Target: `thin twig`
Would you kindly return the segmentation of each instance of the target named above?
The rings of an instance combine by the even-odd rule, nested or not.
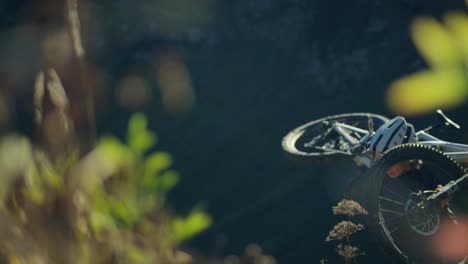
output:
[[[84,98],[86,121],[86,130],[87,134],[85,140],[84,153],[89,152],[94,146],[96,138],[96,130],[94,106],[94,99],[93,88],[89,80],[87,72],[87,66],[85,58],[85,51],[82,44],[81,33],[81,29],[79,17],[77,0],[67,0],[66,10],[68,21],[70,34],[74,52],[78,62],[80,83]]]

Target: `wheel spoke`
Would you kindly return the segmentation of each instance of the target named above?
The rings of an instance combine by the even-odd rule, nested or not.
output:
[[[424,263],[430,260],[439,263],[443,259],[433,255],[427,243],[440,227],[442,219],[438,208],[426,207],[421,207],[417,205],[426,200],[430,194],[428,190],[434,190],[438,184],[445,184],[453,178],[464,174],[463,169],[455,162],[436,149],[431,149],[426,146],[411,145],[400,146],[386,153],[375,166],[374,171],[376,175],[378,192],[372,200],[376,200],[382,233],[391,241],[395,251],[405,255],[410,259]],[[390,178],[386,171],[399,163],[403,173],[398,177]],[[417,162],[414,167],[405,167],[412,162]],[[449,263],[461,263],[453,261]]]
[[[392,221],[401,219],[403,216],[404,215],[397,215],[389,218],[385,219],[384,218],[385,222],[386,222],[388,223]]]
[[[399,205],[404,206],[404,204],[400,202],[386,197],[380,196],[379,195],[379,199],[389,202]]]
[[[428,220],[428,224],[427,227],[428,225],[428,230],[426,231],[429,231],[433,229],[434,228],[434,224],[431,219]]]
[[[400,198],[404,200],[406,199],[401,195],[385,187],[384,188],[387,192],[391,193]]]
[[[426,222],[424,226],[423,225],[423,229],[425,232],[429,232],[431,230],[431,226],[430,222]]]
[[[415,227],[420,227],[425,225],[425,223],[418,223],[420,224],[416,224]]]
[[[391,234],[398,230],[401,226],[402,225],[398,225],[397,227],[390,231],[388,232]]]
[[[384,212],[386,212],[399,215],[401,216],[405,215],[403,213],[394,211],[392,210],[385,209],[381,208],[380,210]]]

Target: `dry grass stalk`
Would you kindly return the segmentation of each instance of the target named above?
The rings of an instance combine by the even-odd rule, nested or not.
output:
[[[77,0],[67,0],[67,16],[70,28],[70,32],[73,45],[73,47],[76,57],[80,59],[84,58],[85,52],[84,47],[83,49],[80,31],[81,29],[78,10],[78,5]]]
[[[42,106],[45,90],[45,86],[44,84],[45,80],[45,76],[43,71],[39,71],[36,76],[34,88],[34,92],[33,101],[34,108],[35,122],[38,127],[42,122],[43,116],[43,112]]]
[[[360,252],[358,248],[351,245],[350,238],[355,233],[364,229],[364,226],[361,224],[356,224],[348,220],[346,221],[342,221],[335,225],[326,238],[325,241],[340,240],[346,241],[346,245],[340,244],[337,246],[336,251],[338,255],[344,257],[347,264],[354,260],[355,264],[357,262],[355,258],[365,254]],[[332,207],[333,215],[345,215],[349,218],[356,215],[367,215],[368,213],[360,204],[352,200],[342,199],[337,205]]]
[[[57,73],[54,69],[49,69],[47,73],[47,78],[48,76],[47,83],[47,88],[51,101],[56,108],[61,110],[62,111],[66,111],[68,108],[69,103],[68,100],[65,90],[59,77]]]
[[[85,58],[85,50],[82,44],[80,20],[78,9],[78,0],[67,0],[66,5],[66,15],[68,19],[69,29],[74,52],[78,62],[78,66],[80,82],[83,97],[81,101],[84,103],[87,122],[86,123],[86,133],[83,144],[84,153],[92,150],[96,141],[96,130],[94,106],[94,94],[93,89],[88,77],[88,70]]]

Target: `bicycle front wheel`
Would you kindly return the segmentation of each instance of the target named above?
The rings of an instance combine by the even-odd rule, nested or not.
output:
[[[380,115],[368,113],[347,113],[330,116],[309,122],[298,127],[288,133],[282,140],[282,147],[288,156],[296,160],[303,161],[324,161],[336,158],[348,156],[349,145],[337,132],[332,129],[331,124],[337,122],[366,130],[369,130],[369,123],[372,122],[375,130],[389,119]]]
[[[444,185],[464,175],[464,169],[453,159],[437,149],[428,146],[415,144],[403,144],[388,150],[374,166],[370,172],[371,182],[370,210],[373,217],[372,222],[377,230],[384,239],[386,247],[399,258],[401,262],[412,263],[460,263],[460,260],[439,253],[435,245],[441,225],[453,224],[456,216],[463,216],[466,211],[458,201],[459,194],[463,196],[462,190],[451,200],[449,208],[447,205],[434,208],[430,207],[417,207],[424,199],[435,191],[439,185]]]

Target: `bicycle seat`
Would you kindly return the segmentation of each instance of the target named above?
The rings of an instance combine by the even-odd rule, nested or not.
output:
[[[461,128],[460,125],[459,125],[450,119],[444,114],[442,110],[439,109],[436,111],[440,118],[441,118],[441,122],[445,127],[459,129]]]

